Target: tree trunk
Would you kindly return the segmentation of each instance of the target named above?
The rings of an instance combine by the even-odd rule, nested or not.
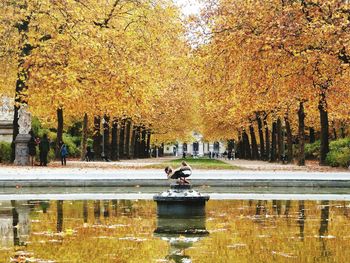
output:
[[[340,130],[341,134],[341,138],[345,138],[345,127],[343,126],[345,126],[343,122],[342,121]]]
[[[101,130],[101,120],[100,116],[95,116],[94,119],[94,127],[93,140],[93,144],[94,158],[98,160],[101,156],[101,144],[102,138],[100,128]]]
[[[141,154],[142,158],[146,158],[147,156],[146,150],[147,152],[146,145],[146,135],[147,131],[146,131],[145,127],[142,127],[141,138]]]
[[[251,157],[251,151],[249,139],[247,134],[245,130],[243,130],[243,150],[245,159],[251,159],[252,155]]]
[[[259,139],[260,147],[260,158],[263,160],[267,159],[266,158],[265,148],[264,141],[263,130],[261,117],[258,113],[256,114],[258,126]]]
[[[135,151],[136,143],[136,126],[133,125],[131,129],[132,131],[131,139],[130,154],[131,158],[137,158],[135,157],[136,155]]]
[[[276,153],[277,160],[282,161],[283,159],[284,152],[283,145],[283,138],[282,125],[280,117],[278,117],[276,125],[277,137],[277,155]]]
[[[335,123],[336,122],[332,121],[332,125],[333,137],[334,140],[337,140],[337,135],[336,130]]]
[[[119,134],[118,120],[115,117],[112,122],[111,142],[111,160],[115,161],[118,160],[119,160],[119,138],[118,140]]]
[[[60,156],[60,150],[61,142],[63,142],[63,122],[64,124],[63,115],[63,110],[62,108],[58,108],[57,111],[57,132],[56,145],[55,154],[56,158],[59,158]]]
[[[82,161],[86,159],[85,158],[87,147],[88,129],[88,116],[86,112],[84,115],[83,122],[82,133],[81,150],[81,159]]]
[[[140,158],[140,151],[141,149],[140,144],[141,138],[140,134],[141,130],[140,126],[138,126],[136,127],[135,136],[135,146],[134,150],[135,154],[135,158]]]
[[[228,140],[227,145],[227,149],[230,153],[230,150],[232,152],[234,148],[235,150],[235,140],[234,139],[230,139],[231,140]],[[208,148],[209,150],[209,147]]]
[[[292,133],[290,124],[288,116],[286,116],[285,119],[286,130],[287,140],[287,162],[290,163],[292,162],[293,158],[293,148]]]
[[[125,158],[124,152],[125,150],[124,151],[125,141],[125,120],[123,120],[122,119],[120,128],[119,145],[119,152],[120,158]]]
[[[250,131],[251,140],[252,150],[252,159],[254,160],[258,160],[259,158],[259,154],[256,138],[254,128],[252,123],[251,122],[249,127]]]
[[[130,149],[131,147],[130,148],[131,142],[131,134],[132,130],[131,129],[132,123],[130,119],[129,118],[126,122],[126,142],[125,146],[126,156],[127,159],[131,159]]]
[[[127,156],[127,146],[128,142],[127,139],[128,135],[127,137],[128,120],[126,119],[125,118],[123,126],[124,128],[124,132],[123,147],[123,158],[125,158],[126,160]]]
[[[159,156],[162,157],[164,156],[164,143],[162,143],[159,150]]]
[[[265,135],[266,140],[265,155],[265,160],[270,160],[271,154],[270,149],[271,151],[270,144],[270,134],[267,122],[266,117],[264,119]]]
[[[27,101],[25,93],[28,88],[27,84],[28,76],[28,69],[24,67],[26,57],[30,55],[31,51],[33,50],[33,46],[29,43],[28,38],[29,26],[31,17],[27,16],[27,17],[18,23],[16,25],[21,39],[20,40],[22,45],[21,48],[18,61],[18,68],[16,85],[15,90],[15,97],[13,127],[13,132],[11,148],[11,161],[13,162],[15,159],[15,142],[16,138],[19,133],[18,117],[18,112],[22,104],[27,104]],[[27,9],[24,6],[23,9]]]
[[[300,166],[304,166],[305,164],[305,122],[305,116],[303,102],[300,102],[299,104],[298,117],[298,137],[299,145],[298,164]]]
[[[145,157],[150,158],[151,156],[151,132],[149,129],[147,132],[147,137],[146,150],[147,156]]]
[[[321,138],[320,157],[320,165],[326,165],[326,157],[329,151],[329,125],[328,118],[327,105],[325,91],[322,91],[321,96],[319,101],[319,105],[318,107],[320,115],[321,133],[320,140]]]
[[[310,127],[309,130],[309,141],[310,143],[314,143],[315,141],[315,132],[314,128]]]
[[[104,151],[105,157],[106,159],[110,159],[110,127],[109,123],[110,119],[109,116],[105,115],[104,116],[104,122],[103,126],[104,138]]]
[[[272,135],[271,145],[271,153],[270,160],[271,162],[275,162],[277,158],[276,153],[277,155],[277,144],[276,146],[277,140],[277,123],[274,121],[272,125],[272,130],[271,137]]]

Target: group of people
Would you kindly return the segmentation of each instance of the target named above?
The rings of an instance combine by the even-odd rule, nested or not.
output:
[[[225,151],[223,154],[224,159],[225,157],[225,161],[226,159],[230,160],[234,160],[235,158],[235,153],[234,149],[231,151],[227,151],[229,152]]]
[[[35,165],[35,161],[37,153],[37,146],[39,146],[39,152],[40,166],[47,166],[48,162],[48,156],[50,149],[50,142],[48,138],[47,134],[44,134],[42,138],[37,137],[36,138],[32,132],[31,133],[31,138],[29,142],[28,143],[29,153],[30,165],[33,166]],[[66,163],[66,159],[68,155],[68,151],[67,147],[65,143],[61,141],[59,145],[60,148],[59,151],[62,166],[67,164]]]

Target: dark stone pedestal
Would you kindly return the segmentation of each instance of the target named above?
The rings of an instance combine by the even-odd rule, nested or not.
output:
[[[28,142],[30,141],[31,137],[31,135],[27,134],[18,134],[15,141],[15,159],[14,164],[18,166],[25,166],[29,165],[29,153]]]
[[[192,185],[183,185],[173,184],[170,189],[154,196],[153,198],[157,203],[157,227],[154,232],[156,236],[168,241],[169,243],[169,251],[166,260],[173,262],[192,262],[190,256],[186,254],[185,250],[193,246],[194,243],[209,235],[205,225],[205,204],[209,199],[209,195],[204,195],[192,189]]]
[[[158,194],[152,198],[157,202],[157,213],[158,217],[165,218],[176,218],[201,217],[205,216],[205,204],[209,199],[209,195],[203,195],[197,191],[193,190],[192,189],[191,185],[171,185],[171,189]]]

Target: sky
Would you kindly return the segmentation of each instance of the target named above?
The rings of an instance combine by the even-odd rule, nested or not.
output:
[[[193,14],[199,14],[201,5],[200,4],[198,0],[174,0],[174,2],[178,4],[182,9],[183,12],[185,16]]]

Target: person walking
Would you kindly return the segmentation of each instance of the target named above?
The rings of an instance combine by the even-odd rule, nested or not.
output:
[[[232,151],[229,151],[228,154],[228,160],[232,160]]]
[[[88,163],[89,162],[93,160],[93,154],[92,150],[90,146],[87,146],[86,150],[85,159]]]
[[[29,154],[29,158],[31,166],[34,166],[35,162],[36,150],[37,143],[35,138],[32,132],[29,134],[31,134],[31,138],[29,142],[28,141]]]
[[[50,148],[49,141],[47,135],[48,134],[44,134],[42,140],[41,138],[39,146],[40,156],[40,166],[47,166],[48,161],[47,159]]]
[[[61,164],[66,166],[66,157],[68,156],[68,152],[67,147],[64,142],[61,141],[60,144],[61,145],[60,150]]]
[[[228,154],[228,153],[225,149],[225,152],[223,154],[224,159],[227,160]]]

